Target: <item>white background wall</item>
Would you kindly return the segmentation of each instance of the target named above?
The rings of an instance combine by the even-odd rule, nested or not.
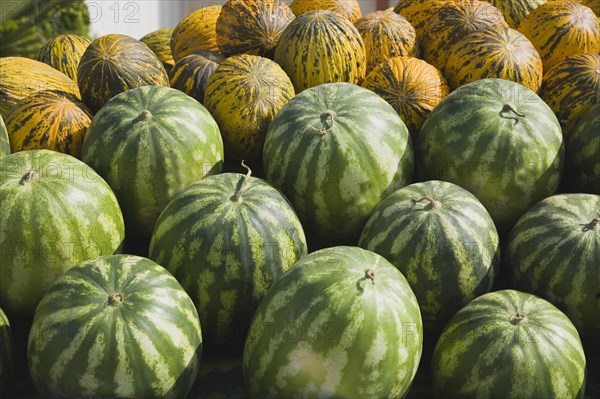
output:
[[[123,33],[138,39],[150,32],[160,28],[173,27],[186,15],[198,8],[216,4],[223,4],[225,0],[91,0],[87,0],[89,10],[92,23],[91,32],[92,36],[99,36],[110,33]],[[359,0],[363,14],[374,11],[376,7],[376,0]],[[389,5],[394,5],[397,0],[389,0]],[[292,0],[286,0],[287,4]]]

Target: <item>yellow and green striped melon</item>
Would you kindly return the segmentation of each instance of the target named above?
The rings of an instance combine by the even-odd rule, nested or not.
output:
[[[282,0],[229,0],[223,5],[216,24],[216,30],[217,44],[221,52],[226,56],[243,53],[247,54],[263,56],[271,58],[275,47],[282,33],[287,26],[295,17],[288,5]]]
[[[311,87],[326,83],[339,82],[358,83],[364,78],[366,70],[366,56],[365,47],[359,32],[349,20],[332,11],[322,10],[312,10],[299,16],[291,22],[283,33],[275,49],[274,60],[280,65],[290,78],[297,93]]]
[[[595,104],[600,102],[600,54],[580,54],[565,58],[544,74],[543,82],[540,92],[540,96],[550,107],[555,113],[561,125],[567,144],[583,114]]]
[[[124,91],[143,86],[153,85],[158,86],[169,86],[169,79],[164,67],[158,58],[147,45],[129,36],[121,34],[109,34],[95,39],[88,47],[83,55],[78,68],[78,83],[84,103],[95,113],[108,101],[116,95]]]
[[[294,88],[289,78],[277,63],[263,57],[252,55],[243,54],[230,57],[223,61],[208,80],[204,97],[204,104],[216,121],[223,138],[226,162],[239,165],[242,160],[246,160],[249,165],[260,164],[265,135],[270,123],[278,112],[295,94]]]
[[[367,59],[367,74],[380,63],[390,58],[401,56],[418,56],[418,51],[415,30],[405,18],[391,11],[378,11],[363,16],[354,23],[362,38],[365,47]]]
[[[77,80],[77,71],[78,65],[83,54],[91,42],[90,40],[84,37],[73,34],[65,34],[54,37],[41,47],[37,56],[37,60],[45,63],[62,72],[75,81]]]
[[[393,11],[399,14],[407,19],[415,29],[417,35],[417,39],[419,40],[425,35],[425,28],[427,20],[437,12],[441,7],[450,2],[449,0],[422,0],[418,1],[414,0],[399,0],[393,8]]]
[[[536,8],[545,3],[548,0],[486,0],[491,4],[497,8],[503,15],[506,21],[511,28],[517,29],[523,19]]]
[[[497,25],[502,26],[508,26],[499,10],[485,1],[474,0],[472,1],[452,1],[445,4],[427,20],[424,34],[420,41],[421,56],[424,60],[438,68],[444,73],[446,66],[454,45],[467,35],[479,29]]]
[[[170,41],[170,46],[174,60],[177,61],[187,55],[202,50],[209,50],[215,52],[219,52],[219,48],[217,44],[216,29],[217,20],[220,14],[222,6],[218,5],[212,5],[198,9],[191,13],[178,23],[173,32]]]
[[[542,61],[537,51],[526,36],[514,29],[503,26],[492,26],[474,32],[459,40],[453,47],[445,69],[445,75],[452,90],[476,80],[487,78],[499,78],[516,82],[537,93],[542,82],[543,68]]]
[[[600,16],[600,2],[597,1],[599,0],[575,0],[579,3],[590,8],[599,18]]]
[[[80,157],[84,136],[91,123],[92,116],[91,112],[84,103],[73,95],[65,92],[54,90],[47,90],[34,93],[22,100],[13,108],[6,121],[7,129],[10,140],[12,152],[35,149],[47,149],[68,154],[78,158]]]
[[[439,70],[422,60],[412,57],[395,57],[387,60],[378,65],[367,76],[361,85],[379,95],[394,108],[406,125],[411,135],[416,136],[420,130],[423,123],[430,113],[441,100],[449,94],[449,89],[445,79]]]
[[[314,10],[327,10],[335,12],[341,15],[354,23],[357,20],[362,16],[359,2],[356,0],[293,0],[290,4],[291,9],[297,17],[306,12]]]
[[[561,0],[559,1],[549,1],[532,11],[521,23],[518,28],[520,32],[526,35],[536,48],[544,64],[544,71],[546,72],[563,59],[569,56],[583,53],[600,54],[600,21],[591,9],[571,0]]]
[[[179,90],[187,94],[203,104],[206,86],[210,77],[224,59],[222,55],[206,50],[202,50],[196,53],[190,54],[180,59],[169,73],[170,83],[171,87]]]
[[[46,90],[61,90],[75,95],[80,99],[80,94],[77,83],[61,72],[42,62],[31,59],[20,57],[0,57],[0,116],[6,119],[12,108],[22,99],[37,91]]]
[[[174,28],[162,28],[149,33],[141,38],[140,41],[146,44],[155,54],[163,64],[167,73],[172,69],[175,63],[171,50],[170,43]]]

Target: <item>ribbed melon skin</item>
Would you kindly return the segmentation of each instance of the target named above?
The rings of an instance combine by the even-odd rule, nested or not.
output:
[[[80,158],[83,140],[87,130],[91,124],[92,116],[91,112],[83,102],[73,95],[62,91],[54,90],[45,90],[34,93],[17,103],[9,115],[6,123],[12,152],[35,149],[48,149],[68,154]]]
[[[1,308],[0,309],[0,395],[5,391],[7,386],[10,384],[12,377],[12,371],[13,367],[12,362],[12,339],[10,325],[9,321]]]
[[[396,268],[379,255],[356,247],[332,247],[314,252],[304,257],[273,285],[259,306],[249,331],[243,358],[243,368],[245,384],[252,398],[326,397],[359,398],[401,397],[406,393],[417,370],[422,348],[422,327],[418,303],[406,279]],[[374,282],[366,275],[374,275]]]
[[[10,154],[10,143],[8,134],[4,120],[4,119],[1,114],[0,117],[0,157]]]
[[[546,2],[548,0],[488,0],[488,2],[497,8],[503,15],[506,21],[511,28],[517,29],[524,18],[535,9]]]
[[[366,15],[357,20],[354,24],[361,36],[365,47],[367,59],[367,75],[371,71],[378,65],[388,59],[399,56],[417,56],[419,52],[415,30],[405,18],[391,11],[377,11]]]
[[[542,83],[543,68],[542,61],[536,49],[525,36],[514,29],[502,26],[493,26],[484,29],[480,29],[466,36],[455,44],[448,59],[445,71],[450,88],[454,89],[468,83],[485,78],[497,78],[514,81],[537,93]]]
[[[448,61],[455,44],[467,35],[480,29],[492,26],[508,26],[500,11],[485,1],[475,0],[471,1],[449,1],[444,4],[427,20],[424,33],[420,40],[421,57],[445,73]]]
[[[54,279],[81,261],[99,256],[112,254],[119,249],[124,239],[123,217],[114,194],[104,180],[88,166],[71,156],[48,150],[31,150],[16,153],[0,158],[0,246],[3,250],[0,266],[0,306],[10,314],[18,313],[31,316],[44,292]]]
[[[174,60],[177,61],[185,56],[201,50],[207,50],[215,52],[220,52],[217,42],[216,31],[217,20],[220,14],[222,7],[221,5],[209,5],[201,8],[194,11],[181,20],[174,29],[170,42],[171,50]]]
[[[422,0],[418,1],[412,0],[399,0],[393,8],[393,11],[399,14],[407,19],[415,29],[418,41],[425,35],[427,22],[436,12],[446,4],[450,2],[449,0]]]
[[[540,96],[550,107],[555,113],[561,124],[566,143],[568,143],[580,119],[592,106],[600,101],[600,58],[600,54],[579,54],[563,59],[551,69],[545,72],[542,86],[540,90]]]
[[[159,86],[146,86],[124,92],[112,98],[94,118],[85,138],[82,151],[82,159],[104,177],[115,193],[122,208],[128,232],[132,236],[149,237],[160,212],[176,194],[189,185],[209,174],[220,173],[223,159],[223,143],[217,124],[204,107],[192,98],[177,90]]]
[[[162,28],[149,33],[142,37],[140,41],[144,43],[152,50],[162,63],[168,73],[169,74],[175,63],[171,50],[170,43],[174,28]]]
[[[578,329],[583,340],[595,341],[600,333],[600,304],[597,297],[600,285],[600,272],[598,266],[600,255],[600,195],[588,194],[562,194],[547,198],[535,205],[522,216],[511,232],[508,244],[507,262],[513,277],[513,285],[518,289],[536,294],[550,301],[565,313]]]
[[[81,97],[85,104],[96,114],[111,98],[122,92],[147,85],[164,86],[169,86],[169,81],[167,73],[160,60],[148,46],[142,42],[123,34],[108,34],[95,39],[87,48],[80,61],[77,74],[77,82],[81,93]]]
[[[436,398],[468,399],[474,398],[584,398],[586,360],[577,330],[566,316],[552,304],[531,294],[510,290],[503,290],[486,294],[475,299],[453,316],[437,344],[432,361],[433,384]]]
[[[336,12],[353,23],[357,21],[362,15],[360,5],[357,0],[294,0],[290,3],[290,7],[296,16],[299,16],[304,13],[309,11],[321,9]]]
[[[519,25],[518,30],[529,38],[538,51],[544,65],[544,71],[548,71],[566,57],[585,53],[600,54],[600,21],[591,9],[575,1],[567,0],[548,1],[533,10]]]
[[[91,42],[89,39],[75,34],[63,34],[55,37],[47,42],[41,47],[37,56],[37,60],[45,63],[49,65],[63,73],[73,80],[77,82],[77,73],[78,65],[83,54]]]
[[[210,77],[224,59],[224,57],[208,50],[202,50],[196,53],[188,55],[182,58],[177,62],[169,73],[170,86],[187,94],[203,104],[206,86]]]
[[[297,93],[311,87],[326,83],[337,82],[359,83],[365,76],[367,63],[365,47],[359,32],[350,21],[333,11],[321,10],[313,10],[300,15],[287,26],[275,48],[274,59],[289,76]]]
[[[389,195],[374,210],[361,234],[359,246],[382,255],[403,273],[417,297],[423,318],[424,334],[434,340],[454,313],[478,296],[490,291],[500,264],[500,252],[499,237],[491,217],[474,195],[454,184],[440,181],[428,181],[409,185]]]
[[[0,80],[0,114],[5,120],[13,107],[22,99],[38,91],[55,89],[64,91],[72,94],[80,98],[80,95],[77,83],[61,72],[42,62],[31,59],[19,57],[0,57],[0,73],[2,77]]]
[[[295,95],[294,86],[282,68],[275,62],[267,58],[253,55],[242,54],[227,58],[217,68],[208,80],[204,96],[204,104],[218,124],[223,137],[227,162],[238,165],[244,160],[251,166],[261,162],[265,136],[268,127],[275,116],[284,105]]]
[[[392,192],[408,184],[412,180],[413,160],[412,141],[405,126],[393,108],[373,92],[348,83],[330,83],[308,89],[297,95],[281,109],[269,127],[266,136],[263,157],[266,179],[285,194],[295,209],[307,233],[327,244],[343,244],[356,243],[369,214],[380,201]]]
[[[438,69],[424,61],[413,57],[393,57],[383,62],[374,68],[361,83],[362,86],[376,93],[389,103],[397,112],[413,137],[417,135],[421,128],[424,121],[439,102],[448,95],[450,90],[444,77]]]
[[[208,350],[221,348],[242,351],[247,330],[256,307],[271,285],[298,260],[307,253],[306,241],[300,221],[283,195],[261,179],[250,177],[245,184],[245,176],[233,172],[208,177],[190,186],[169,203],[158,219],[150,245],[150,258],[164,266],[175,275],[192,298],[198,310],[203,328],[204,341]],[[234,196],[243,188],[239,200]]]
[[[425,122],[415,142],[417,164],[416,170],[419,180],[442,180],[454,183],[473,193],[484,205],[492,217],[501,236],[508,233],[516,221],[531,205],[555,193],[563,173],[565,153],[565,148],[559,123],[552,111],[534,92],[517,83],[500,79],[482,79],[456,89],[437,106]],[[511,111],[508,107],[513,108],[518,114]]]
[[[567,146],[567,152],[566,173],[570,187],[574,192],[594,194],[600,195],[600,102],[587,111],[582,117],[577,126]]]
[[[145,258],[128,255],[117,255],[98,258],[79,264],[57,279],[48,290],[36,311],[28,341],[28,361],[31,376],[37,391],[45,397],[144,398],[185,398],[192,386],[198,370],[202,346],[201,328],[196,310],[191,300],[174,277],[161,266]]]
[[[295,17],[289,6],[282,0],[229,0],[223,6],[216,23],[216,34],[217,44],[222,54],[229,56],[236,54],[246,54],[257,55],[272,58],[274,49],[286,27]]]

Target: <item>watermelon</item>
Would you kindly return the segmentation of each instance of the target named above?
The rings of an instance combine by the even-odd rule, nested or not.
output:
[[[563,194],[550,197],[536,204],[521,217],[511,232],[508,244],[507,263],[512,273],[515,288],[541,296],[554,304],[566,314],[578,329],[583,340],[596,341],[600,333],[600,303],[598,299],[600,294],[600,195],[588,194]]]
[[[455,314],[446,327],[436,346],[432,363],[434,389],[437,398],[533,398],[583,398],[586,360],[577,330],[565,315],[550,303],[533,295],[512,290],[502,290],[480,296]]]
[[[77,265],[61,276],[51,285],[37,308],[28,341],[28,359],[31,377],[38,392],[45,397],[144,398],[184,398],[191,389],[198,370],[202,341],[199,319],[192,301],[172,275],[161,266],[145,258],[128,255],[114,255],[101,257]]]
[[[12,366],[12,340],[9,321],[4,313],[2,309],[0,309],[0,395],[2,395],[5,388],[11,381]]]
[[[354,398],[377,397],[401,397],[408,389],[418,367],[422,349],[422,323],[417,301],[406,279],[394,266],[377,254],[360,248],[340,246],[316,251],[304,257],[275,283],[261,302],[255,314],[247,337],[243,360],[244,380],[252,398],[312,397],[337,397]]]
[[[587,111],[582,117],[572,135],[567,147],[566,172],[573,191],[600,195],[600,102]]]
[[[500,79],[491,78],[476,81],[458,88],[438,104],[425,122],[416,140],[415,147],[417,162],[416,172],[420,180],[440,180],[452,182],[470,191],[481,201],[491,215],[501,236],[506,234],[523,212],[538,201],[551,195],[557,190],[563,171],[565,151],[560,124],[551,109],[531,90],[517,83]]]
[[[287,200],[275,189],[263,180],[234,173],[226,173],[208,177],[188,187],[167,205],[157,221],[150,245],[150,257],[173,273],[192,298],[198,310],[203,328],[204,341],[207,349],[224,348],[241,352],[252,316],[261,299],[272,284],[288,269],[307,252],[306,240],[300,222]]]
[[[1,114],[0,117],[0,157],[10,154],[10,144],[6,126],[4,120],[4,119]]]
[[[179,191],[208,174],[219,173],[222,167],[223,153],[223,142],[216,122],[204,107],[194,99],[175,89],[158,86],[146,86],[124,92],[111,99],[95,116],[84,140],[82,151],[82,160],[91,166],[105,178],[114,191],[123,210],[126,226],[131,235],[149,237],[160,212]]]
[[[406,185],[412,179],[413,161],[412,142],[406,127],[394,109],[383,99],[371,91],[349,83],[330,83],[308,89],[297,95],[280,110],[271,123],[266,134],[263,157],[266,179],[283,192],[293,205],[306,231],[322,242],[329,244],[355,244],[370,213],[381,200],[394,191]]]
[[[16,153],[0,158],[0,244],[2,259],[0,266],[0,304],[6,312],[32,315],[44,292],[54,279],[79,262],[103,255],[109,255],[119,249],[124,239],[123,218],[115,196],[105,181],[89,167],[72,156],[48,150],[31,150]]]
[[[419,302],[426,339],[435,339],[453,314],[473,299],[491,290],[494,279],[499,267],[500,255],[499,237],[491,217],[481,203],[469,192],[452,183],[436,181],[411,184],[387,196],[373,211],[360,237],[359,246],[382,255],[399,269],[407,279]]]
[[[240,357],[222,354],[214,357],[207,357],[203,355],[202,361],[198,373],[197,379],[188,399],[249,399],[249,396],[245,389],[244,385],[242,369],[242,358]]]

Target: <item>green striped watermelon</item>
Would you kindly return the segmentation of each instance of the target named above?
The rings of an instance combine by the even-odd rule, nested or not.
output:
[[[6,127],[4,120],[4,119],[0,114],[0,157],[10,154],[10,149],[11,151],[9,139]]]
[[[269,288],[281,275],[307,252],[305,237],[300,222],[287,200],[275,189],[261,179],[233,173],[226,173],[208,177],[188,187],[169,203],[158,219],[150,245],[150,257],[173,273],[193,299],[198,310],[203,328],[204,341],[207,349],[223,348],[242,351],[247,330],[256,307]]]
[[[433,382],[437,398],[449,399],[490,398],[583,398],[586,362],[581,342],[576,329],[566,316],[550,303],[533,295],[512,290],[504,290],[486,294],[475,299],[453,316],[438,341],[432,362]]]
[[[355,244],[370,213],[377,204],[390,193],[406,185],[412,179],[413,161],[412,143],[406,127],[394,109],[383,99],[371,91],[349,83],[329,83],[308,89],[299,94],[283,106],[270,125],[266,135],[263,159],[266,178],[289,198],[307,232],[327,244]]]
[[[417,371],[422,349],[422,323],[417,301],[407,281],[399,271],[382,257],[372,252],[355,247],[332,247],[314,252],[304,257],[275,283],[261,302],[250,327],[244,353],[243,370],[246,387],[253,398],[326,397],[349,398],[403,397]]]
[[[600,195],[600,102],[587,111],[580,120],[567,145],[566,172],[567,177],[573,191]]]
[[[121,205],[129,234],[149,237],[160,212],[175,195],[184,188],[207,175],[221,172],[223,156],[223,143],[217,124],[205,108],[194,99],[177,90],[159,86],[147,86],[127,91],[112,98],[95,116],[85,137],[81,158],[105,178],[114,191]]]
[[[199,319],[192,301],[172,275],[159,265],[145,258],[127,255],[115,255],[102,257],[82,263],[68,271],[53,283],[38,306],[29,337],[28,356],[30,374],[38,392],[45,397],[144,398],[184,398],[190,390],[198,371],[202,342]]]
[[[12,375],[12,340],[9,321],[1,308],[0,311],[0,397],[5,389],[11,381]]]
[[[552,110],[531,90],[517,83],[500,79],[492,78],[479,80],[461,87],[442,100],[426,120],[416,140],[415,147],[417,162],[416,173],[421,180],[440,180],[452,182],[472,192],[482,203],[491,215],[501,235],[507,233],[516,221],[530,206],[554,193],[558,187],[562,174],[565,152],[560,125]]]
[[[44,292],[54,279],[76,264],[84,260],[114,253],[124,240],[123,218],[116,199],[106,182],[89,167],[72,156],[48,150],[33,150],[19,152],[0,158],[0,247],[1,251],[0,274],[0,305],[8,312],[32,315]]]
[[[578,329],[583,339],[597,342],[600,330],[600,195],[586,194],[562,194],[547,198],[535,205],[521,217],[511,232],[508,247],[507,262],[512,272],[514,287],[543,297],[564,311]]]
[[[481,203],[469,192],[452,183],[437,181],[429,181],[410,185],[387,196],[373,211],[360,237],[359,245],[383,256],[400,270],[407,279],[419,302],[426,337],[435,340],[452,315],[470,301],[490,290],[499,267],[500,256],[499,237],[491,217]]]

